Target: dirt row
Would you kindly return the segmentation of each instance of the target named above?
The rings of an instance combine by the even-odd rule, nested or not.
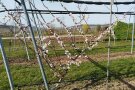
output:
[[[131,54],[130,52],[118,52],[116,53],[111,53],[110,56],[110,60],[115,60],[120,58],[124,58],[135,57],[135,53]],[[30,61],[23,59],[18,59],[20,58],[16,59],[9,59],[9,63],[12,64],[22,64],[23,66],[23,64],[27,65],[36,64],[38,63],[37,60],[30,60]],[[56,65],[59,65],[61,62],[61,64],[65,64],[71,61],[72,60],[70,60],[65,56],[58,56],[60,57],[56,57],[50,58],[52,62]],[[89,56],[92,60],[99,61],[104,61],[108,59],[108,55],[106,54],[99,54],[97,55],[89,55]],[[85,56],[79,56],[75,61],[80,63],[84,62],[89,61]],[[0,65],[4,63],[2,62],[4,61],[0,60]],[[44,59],[43,62],[44,63],[46,63]]]

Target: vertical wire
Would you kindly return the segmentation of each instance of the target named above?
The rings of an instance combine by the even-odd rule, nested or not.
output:
[[[134,42],[134,35],[135,23],[135,16],[134,14],[133,16],[133,26],[132,33],[132,37],[131,50],[131,54],[133,54]],[[134,13],[135,15],[135,6],[134,8]],[[135,3],[135,0],[134,1]]]
[[[25,31],[21,31],[23,36],[24,41],[23,39],[25,46],[26,53],[27,55],[27,59],[30,60],[29,52],[28,49],[26,39],[24,32]]]
[[[128,40],[129,32],[130,24],[131,14],[129,17],[128,24],[127,35],[126,40]]]
[[[25,50],[27,55],[27,59],[30,60],[30,57],[28,47],[27,41],[25,35],[24,30],[21,30],[21,31],[23,38]],[[19,20],[20,22],[21,24],[21,19]]]
[[[16,46],[15,43],[16,44],[15,40],[16,42],[16,36],[15,38],[16,31],[17,27],[16,29],[16,25],[13,19],[14,27],[14,31],[13,32],[14,36],[14,48],[13,46],[15,52],[15,48]],[[16,8],[16,1],[15,3],[15,7],[13,8]]]
[[[42,46],[41,35],[37,26],[36,20],[34,14],[33,10],[32,12],[32,15],[33,21],[35,25],[38,36],[40,42],[40,46],[41,44]],[[31,11],[33,9],[31,3],[29,2],[32,2],[32,0],[28,0]],[[34,0],[33,1],[34,4]]]

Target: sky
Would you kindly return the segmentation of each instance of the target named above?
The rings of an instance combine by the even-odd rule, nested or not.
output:
[[[97,15],[93,14],[95,15],[85,15],[87,19],[87,23],[90,24],[108,24],[110,21],[110,15],[101,15],[95,14]],[[107,8],[110,8],[110,5],[100,5],[102,6],[98,5],[90,5],[82,4],[81,7],[82,12],[86,7],[88,8],[87,11],[90,12],[90,11],[95,12],[93,11],[98,12],[107,12],[111,11]],[[62,6],[61,6],[59,2],[52,2],[44,1],[44,4],[51,10],[64,10]],[[73,26],[74,24],[71,17],[67,14],[68,15],[55,15],[55,16],[60,18],[62,22],[63,21],[64,22],[66,26]],[[132,5],[119,5],[118,7],[118,11],[125,12],[129,11],[131,8],[131,11],[133,11],[133,7],[135,7],[135,4],[134,6]],[[73,11],[78,11],[78,7],[77,9],[78,4],[72,3],[63,3],[64,6],[70,11],[70,10]],[[15,7],[15,3],[14,0],[1,0],[8,9],[13,9]],[[117,15],[117,18],[128,23],[129,23],[129,17],[127,14],[126,16],[122,15]],[[44,8],[40,0],[34,0],[37,8],[40,9],[47,9],[45,8]],[[48,22],[52,21],[54,18],[50,15],[44,15],[45,20]],[[4,22],[3,17],[7,14],[3,13],[0,13],[0,19],[3,23]],[[75,18],[78,23],[80,21],[79,16],[81,15],[73,15]],[[55,25],[57,27],[62,26],[56,21],[51,24]],[[102,2],[106,1],[110,2],[112,0],[86,0],[89,1],[102,1]],[[116,5],[113,5],[113,11],[117,11]],[[122,2],[127,1],[132,1],[134,0],[116,0]],[[115,15],[113,15],[113,22],[117,20]],[[26,23],[26,19],[25,18],[24,20],[25,16],[23,16],[23,23]],[[29,5],[27,4],[27,0],[25,0],[27,8],[29,8]],[[133,17],[132,15],[130,23],[131,22],[133,22]],[[83,22],[82,20],[81,24],[85,24],[84,20]],[[8,23],[10,24],[14,23],[12,22],[12,21]],[[2,11],[1,7],[0,8]],[[113,0],[115,1],[117,1],[115,0]]]

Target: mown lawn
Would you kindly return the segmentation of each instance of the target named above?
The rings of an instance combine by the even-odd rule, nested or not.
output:
[[[97,62],[93,60],[91,60],[91,61],[80,64],[80,66],[72,65],[64,79],[64,81],[78,81],[87,79],[88,80],[96,81],[105,80],[106,78],[106,67],[107,61]],[[11,67],[11,71],[13,76],[14,83],[16,88],[19,86],[28,85],[28,86],[34,84],[41,84],[43,82],[39,68],[40,67],[36,64],[26,65],[28,64],[11,64],[10,67]],[[110,68],[110,79],[116,80],[114,79],[117,79],[118,80],[122,78],[126,78],[135,77],[135,62],[134,58],[123,58],[125,59],[120,59],[111,61]],[[0,90],[8,90],[9,88],[8,80],[6,74],[5,69],[3,65],[0,65]],[[45,65],[45,69],[47,74],[47,78],[49,82],[49,83],[54,82],[58,80],[57,78],[53,76],[53,72]]]

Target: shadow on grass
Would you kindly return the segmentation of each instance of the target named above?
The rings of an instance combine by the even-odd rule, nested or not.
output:
[[[120,76],[121,74],[117,72],[111,70],[109,71],[110,75],[109,78],[112,77],[113,77],[123,83],[127,85],[129,89],[130,88],[131,90],[135,90],[135,86],[134,86],[121,78]],[[89,57],[87,57],[88,60],[101,69],[105,72],[107,71],[106,67],[105,67],[92,59]],[[88,84],[83,88],[86,88],[91,85],[92,85],[98,81],[100,80],[94,80],[90,83]]]
[[[95,85],[101,80],[105,79],[106,77],[106,70],[107,72],[106,66],[102,65],[105,63],[97,62],[89,57],[87,58],[90,62],[91,63],[95,66],[96,66],[94,70],[94,67],[92,70],[91,68],[94,66],[91,66],[91,64],[85,68],[80,71],[84,71],[84,70],[89,68],[90,65],[90,71],[91,70],[93,71],[86,73],[82,75],[79,75],[83,73],[80,73],[76,74],[80,76],[76,77],[78,78],[74,77],[71,79],[67,79],[66,81],[66,79],[60,82],[54,81],[53,83],[52,81],[48,82],[50,84],[48,85],[58,84],[58,83],[62,84],[62,86],[60,86],[60,88],[63,87],[70,85],[71,85],[76,82],[79,81],[80,83],[80,81],[82,82],[86,80],[87,82],[87,80],[91,82],[89,82],[83,85],[86,85],[80,88],[84,89],[84,88],[86,89],[91,87]],[[117,69],[116,69],[111,70],[110,68],[109,73],[110,73],[109,80],[110,81],[112,77],[118,80],[128,86],[131,90],[135,90],[135,86],[122,79],[121,75],[122,76],[125,76],[123,75],[127,76],[131,74],[133,74],[134,75],[132,71],[133,70],[129,71],[127,69],[126,73],[122,73],[118,71],[122,70],[120,69],[119,68],[117,72]],[[40,82],[36,84],[27,85],[19,86],[17,87],[31,86],[38,85],[42,85],[43,83],[44,82]],[[73,69],[73,71],[75,70],[79,70],[79,68],[75,69]],[[130,63],[125,66],[131,65],[132,67],[131,63]],[[85,66],[83,65],[80,66],[81,68]],[[128,62],[121,64],[122,65],[127,63]],[[70,71],[73,73],[76,73],[74,72]],[[122,69],[123,67],[124,67],[123,65]],[[64,84],[64,86],[63,85]]]

